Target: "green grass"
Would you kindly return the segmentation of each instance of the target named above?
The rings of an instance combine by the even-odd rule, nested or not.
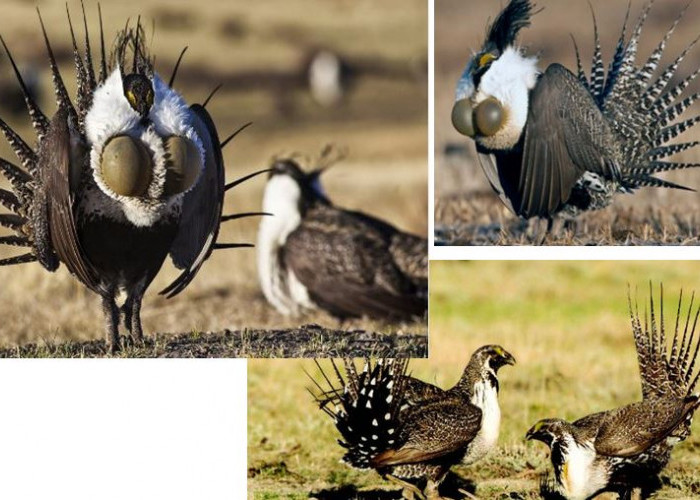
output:
[[[504,345],[518,360],[517,366],[504,368],[500,374],[503,421],[499,449],[474,466],[453,468],[458,476],[473,483],[480,498],[537,498],[539,475],[550,467],[545,446],[524,441],[525,432],[537,419],[555,416],[573,419],[640,399],[639,378],[626,303],[627,284],[638,288],[640,303],[646,300],[649,280],[664,282],[669,326],[680,287],[690,291],[700,273],[700,262],[481,262],[431,262],[430,359],[411,361],[413,375],[447,388],[458,379],[471,353],[482,344],[493,343]],[[319,376],[311,362],[255,361],[249,362],[249,495],[255,498],[333,498],[331,491],[361,498],[389,498],[381,491],[397,489],[371,471],[357,471],[338,463],[343,451],[336,443],[337,434],[330,419],[316,409],[305,389],[307,382],[301,368]],[[669,499],[691,498],[700,493],[700,425],[696,419],[691,438],[677,447],[671,463],[663,475],[664,486],[656,498]]]

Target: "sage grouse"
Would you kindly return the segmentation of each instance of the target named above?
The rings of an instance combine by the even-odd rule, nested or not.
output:
[[[696,335],[696,324],[700,312],[700,308],[694,307],[694,295],[686,314],[682,312],[682,294],[679,300],[672,345],[669,353],[663,316],[663,292],[662,288],[660,316],[657,320],[652,296],[650,307],[651,314],[650,323],[645,316],[643,326],[636,305],[633,312],[630,298],[630,311],[641,379],[642,401],[615,409],[586,416],[572,423],[559,419],[545,419],[538,422],[528,431],[527,438],[541,441],[549,446],[555,475],[555,493],[571,500],[590,498],[604,491],[616,491],[624,498],[648,489],[652,481],[668,463],[674,446],[689,437],[693,414],[700,404],[700,394],[694,392],[697,387],[699,374],[693,375],[700,342]]]
[[[191,281],[214,249],[224,246],[216,243],[225,191],[237,183],[225,185],[221,146],[214,123],[203,105],[188,105],[172,87],[177,67],[167,83],[155,71],[145,43],[145,35],[140,23],[119,33],[108,59],[106,53],[100,12],[100,60],[97,74],[93,63],[84,7],[85,49],[80,52],[68,14],[76,70],[77,94],[75,105],[70,100],[40,15],[39,19],[46,46],[58,107],[52,118],[46,116],[29,93],[6,44],[2,41],[24,96],[38,141],[35,150],[1,119],[0,126],[22,166],[0,159],[0,168],[11,184],[13,191],[0,190],[0,202],[13,213],[0,215],[0,224],[15,231],[16,235],[2,237],[1,243],[29,248],[29,252],[0,261],[0,266],[37,261],[46,269],[53,272],[62,264],[89,289],[101,296],[109,346],[116,351],[120,342],[118,328],[120,315],[134,340],[142,339],[140,308],[145,291],[169,254],[182,273],[162,293],[171,297],[182,291]],[[122,289],[127,297],[120,313],[115,301]]]
[[[342,437],[341,446],[347,449],[342,461],[353,467],[374,469],[385,478],[403,486],[405,496],[412,498],[415,493],[419,498],[440,499],[438,488],[452,466],[459,463],[470,464],[479,460],[495,447],[499,435],[500,421],[498,370],[505,365],[514,365],[515,359],[500,346],[488,345],[474,352],[459,381],[447,391],[409,376],[406,372],[407,360],[366,361],[363,372],[358,373],[351,360],[345,360],[345,379],[333,362],[337,385],[331,383],[331,376],[321,371],[329,389],[316,385],[321,393],[315,395],[321,409],[333,418]]]
[[[427,241],[423,238],[405,233],[385,222],[363,213],[341,209],[332,204],[321,187],[320,176],[328,164],[306,174],[293,159],[281,159],[273,162],[263,199],[263,211],[274,215],[262,220],[258,236],[257,249],[259,278],[265,297],[281,314],[292,315],[310,309],[321,308],[340,318],[363,316],[378,318],[405,319],[424,316],[427,306]],[[327,162],[329,153],[327,149],[321,160]]]
[[[641,32],[652,2],[646,6],[630,37],[626,41],[626,21],[606,76],[596,25],[594,55],[590,79],[586,76],[579,60],[577,76],[559,64],[552,64],[542,73],[538,70],[536,57],[528,57],[516,43],[518,32],[530,24],[532,6],[529,0],[511,0],[491,25],[482,48],[468,63],[458,83],[452,117],[453,126],[461,133],[475,140],[481,166],[493,188],[510,210],[523,218],[539,217],[550,219],[556,213],[570,219],[583,211],[603,208],[610,204],[615,193],[631,193],[642,187],[686,188],[655,176],[659,173],[699,166],[695,163],[685,163],[667,160],[672,155],[695,148],[697,142],[668,144],[672,140],[698,123],[700,119],[695,117],[682,121],[675,120],[697,99],[698,93],[685,98],[683,93],[700,72],[696,70],[684,79],[676,80],[676,71],[695,41],[655,77],[666,44],[682,16],[678,17],[657,47],[642,65],[636,62]]]

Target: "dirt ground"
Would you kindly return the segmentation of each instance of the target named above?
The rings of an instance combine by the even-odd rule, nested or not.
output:
[[[310,166],[324,145],[332,143],[348,151],[348,157],[324,175],[326,191],[338,205],[360,210],[384,218],[404,230],[427,235],[427,45],[426,4],[421,0],[376,2],[325,2],[317,0],[272,1],[257,3],[214,0],[201,10],[199,4],[130,0],[102,5],[108,44],[127,18],[141,15],[146,27],[155,23],[152,45],[157,70],[168,77],[182,48],[188,46],[175,86],[189,102],[201,102],[218,83],[225,84],[208,106],[223,138],[249,120],[254,124],[224,149],[228,181],[268,166],[273,155],[297,153],[308,156]],[[292,329],[311,322],[331,329],[426,334],[426,323],[396,325],[360,320],[342,324],[322,312],[298,318],[284,318],[265,303],[257,282],[254,249],[217,250],[185,292],[169,301],[156,294],[178,274],[168,262],[149,290],[143,308],[144,330],[148,333],[214,332],[271,329]],[[62,269],[52,275],[35,263],[0,269],[0,343],[9,348],[31,342],[47,347],[65,341],[85,342],[103,339],[99,299],[86,291]],[[18,1],[4,3],[2,34],[24,71],[37,71],[42,90],[40,99],[47,112],[54,110],[45,56],[33,2]],[[344,101],[330,109],[314,103],[303,83],[303,62],[312,50],[321,47],[332,49],[344,57],[357,76]],[[39,4],[68,86],[74,86],[64,2],[49,1]],[[224,213],[260,210],[264,178],[256,178],[229,193]],[[255,242],[258,220],[246,219],[224,223],[219,242]],[[27,117],[4,109],[1,116],[31,139]],[[97,30],[96,3],[86,2],[95,49]],[[0,57],[0,81],[11,82],[11,70],[5,59]],[[70,2],[75,25],[80,3]],[[0,153],[14,160],[9,148],[3,143]],[[298,12],[312,12],[314,16],[300,16]]]
[[[217,332],[194,332],[182,334],[159,334],[152,338],[145,339],[142,345],[135,345],[126,338],[120,352],[111,355],[104,340],[30,343],[0,350],[0,358],[68,357],[81,358],[101,357],[109,355],[128,358],[200,358],[204,357],[299,358],[359,357],[363,356],[423,358],[427,356],[427,336],[423,334],[407,334],[400,330],[395,333],[376,333],[363,330],[333,330],[313,324],[287,329],[247,329],[239,331],[226,330]]]
[[[494,19],[505,1],[477,0],[466,2],[459,0],[442,0],[436,2],[435,55],[435,219],[436,243],[443,245],[540,244],[542,236],[512,215],[493,193],[478,163],[473,142],[457,133],[451,125],[450,116],[456,83],[473,51],[479,50],[483,42],[487,21]],[[664,189],[643,189],[632,195],[619,195],[611,206],[602,211],[584,216],[578,223],[549,234],[543,243],[555,245],[601,244],[614,245],[698,244],[700,197],[698,193]],[[521,31],[519,41],[529,53],[540,56],[540,70],[557,61],[570,69],[575,68],[575,54],[569,34],[576,38],[586,70],[590,67],[593,44],[593,26],[588,2],[581,0],[566,3],[549,0],[539,0],[535,4],[544,9],[533,17],[532,26]],[[645,26],[640,45],[639,60],[643,61],[659,42],[685,4],[685,0],[668,0],[654,6]],[[624,21],[627,2],[590,1],[597,18],[605,62],[610,60]],[[667,46],[661,67],[671,62],[697,35],[697,20],[700,15],[700,6],[692,4]],[[660,176],[695,189],[700,189],[700,170],[696,169]],[[700,64],[700,50],[696,47],[681,65],[676,82],[690,73]],[[635,21],[646,0],[632,0],[631,23]],[[682,142],[700,140],[700,130],[695,129],[678,138]],[[700,150],[677,156],[680,161],[699,162]],[[688,118],[698,114],[700,107],[697,103],[680,118]],[[689,96],[700,88],[696,81],[687,91]]]

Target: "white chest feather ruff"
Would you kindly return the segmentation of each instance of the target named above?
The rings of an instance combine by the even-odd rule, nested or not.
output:
[[[165,183],[166,171],[166,154],[163,139],[173,135],[185,137],[193,141],[199,150],[201,157],[201,165],[205,165],[205,152],[201,141],[193,126],[193,116],[182,97],[166,85],[156,73],[153,77],[154,103],[149,115],[150,124],[146,127],[142,125],[138,114],[130,105],[124,95],[121,73],[118,67],[94,93],[92,106],[85,118],[86,135],[91,148],[90,161],[93,177],[99,189],[116,202],[102,206],[102,211],[108,216],[116,220],[127,220],[137,226],[149,226],[181,204],[183,193],[167,198],[162,197]],[[128,197],[119,195],[107,186],[102,176],[100,167],[103,148],[108,140],[117,135],[127,135],[139,139],[150,151],[153,161],[153,176],[145,197]],[[89,211],[91,202],[87,200],[85,209]]]
[[[486,455],[492,448],[496,446],[499,435],[501,415],[500,407],[498,401],[498,393],[495,387],[483,381],[475,384],[471,401],[470,402],[482,410],[482,416],[481,429],[470,445],[468,452],[463,463],[468,464],[478,461]]]
[[[566,436],[568,454],[564,457],[566,461],[562,469],[559,481],[565,495],[569,500],[584,500],[606,486],[608,479],[605,469],[596,461],[596,454],[591,442],[581,445],[577,444],[571,436]]]
[[[299,205],[301,194],[300,188],[294,180],[284,175],[276,175],[269,180],[265,189],[263,200],[263,211],[273,214],[273,216],[263,218],[259,227],[257,246],[258,273],[262,290],[268,301],[281,313],[287,315],[297,314],[303,309],[312,309],[316,307],[309,297],[306,287],[299,281],[291,270],[283,268],[279,256],[289,234],[297,228],[301,222],[301,215],[299,211]]]
[[[478,142],[489,149],[502,150],[511,148],[516,145],[521,136],[527,122],[529,101],[529,91],[536,85],[539,72],[537,66],[537,59],[524,56],[518,48],[510,47],[499,57],[483,75],[473,99],[474,106],[490,97],[496,98],[502,105],[506,114],[506,120],[501,130],[491,137],[479,137]]]

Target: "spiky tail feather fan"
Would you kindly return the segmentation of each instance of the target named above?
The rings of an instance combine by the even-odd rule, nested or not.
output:
[[[700,348],[700,339],[696,333],[697,324],[700,316],[700,305],[695,305],[695,296],[693,292],[687,310],[683,313],[683,295],[681,290],[677,307],[675,325],[671,347],[669,352],[664,318],[663,285],[660,285],[658,317],[653,296],[653,290],[650,283],[649,300],[649,311],[645,310],[643,323],[640,317],[638,303],[632,303],[631,294],[627,295],[642,384],[643,399],[648,399],[672,397],[691,403],[694,407],[688,414],[686,421],[673,434],[682,441],[689,436],[694,412],[700,405],[700,395],[695,393],[700,376],[700,370],[694,375],[696,362]]]
[[[58,258],[51,247],[46,209],[46,184],[38,170],[39,153],[33,149],[6,123],[0,119],[0,128],[20,162],[21,166],[16,165],[5,159],[0,159],[0,171],[10,182],[13,191],[0,191],[0,203],[12,213],[0,215],[0,225],[15,231],[15,235],[0,238],[0,244],[28,247],[31,251],[18,256],[0,260],[0,265],[7,265],[38,261],[48,270],[53,271],[59,266]],[[101,66],[99,77],[96,78],[91,52],[85,7],[81,2],[84,31],[85,54],[81,56],[69,12],[67,12],[73,51],[78,93],[76,98],[77,108],[72,104],[61,75],[40,13],[37,11],[49,61],[58,109],[65,111],[75,125],[80,125],[91,104],[93,91],[106,77],[106,63],[101,11],[100,15]],[[49,131],[50,121],[46,114],[41,110],[25,84],[12,55],[4,40],[0,36],[0,41],[11,64],[24,98],[39,145]]]
[[[655,305],[652,287],[650,283],[649,300],[649,310],[644,312],[644,321],[640,318],[638,303],[632,303],[631,293],[628,299],[632,325],[638,357],[639,366],[642,382],[643,398],[661,397],[667,395],[672,395],[680,399],[693,395],[698,383],[700,371],[694,376],[695,365],[700,348],[700,337],[696,334],[698,320],[700,316],[700,304],[695,304],[695,293],[691,294],[690,304],[684,314],[683,307],[683,295],[681,290],[677,307],[675,325],[670,352],[669,353],[664,316],[663,284],[660,287],[658,312]]]
[[[399,413],[403,404],[406,381],[407,359],[383,359],[373,362],[366,358],[362,372],[358,372],[352,360],[344,359],[345,377],[332,359],[333,374],[327,374],[317,361],[316,363],[328,388],[324,388],[311,377],[320,392],[312,394],[322,410],[334,419],[335,424],[342,437],[339,444],[348,450],[342,460],[355,468],[371,468],[373,458],[386,449],[394,446],[400,430]],[[336,385],[330,380],[336,378]]]
[[[624,160],[621,166],[621,188],[627,190],[650,186],[689,189],[674,183],[653,176],[658,173],[700,166],[700,164],[666,161],[669,157],[700,145],[697,141],[674,144],[667,143],[700,123],[700,116],[680,121],[676,121],[700,96],[700,92],[683,98],[684,92],[700,73],[699,68],[672,87],[671,83],[679,66],[699,39],[694,40],[682,51],[680,55],[654,78],[667,43],[688,8],[681,12],[658,45],[643,65],[637,66],[636,58],[642,29],[655,0],[651,0],[644,8],[629,40],[625,41],[629,9],[612,59],[606,74],[602,57],[597,25],[594,15],[594,53],[589,80],[584,72],[577,47],[575,46],[579,80],[587,88],[606,117],[622,140]]]
[[[39,155],[6,123],[0,119],[0,129],[22,165],[18,166],[4,159],[0,159],[0,171],[10,182],[13,191],[2,191],[0,203],[12,213],[3,215],[0,219],[0,225],[15,231],[15,235],[2,238],[0,243],[31,248],[29,252],[18,256],[0,260],[0,265],[7,265],[38,261],[51,272],[58,267],[58,260],[49,243],[48,225],[46,211],[45,185],[38,169]],[[71,102],[61,76],[40,13],[39,18],[49,60],[58,108],[65,110],[71,119],[82,119],[91,101],[83,96],[91,94],[97,84],[89,48],[87,24],[84,6],[82,6],[83,19],[85,28],[85,43],[88,50],[84,58],[80,55],[69,15],[69,23],[73,45],[79,93],[77,112]],[[49,128],[49,119],[40,108],[27,88],[11,53],[4,40],[0,36],[0,41],[11,64],[24,98],[31,121],[39,143],[43,140]]]

